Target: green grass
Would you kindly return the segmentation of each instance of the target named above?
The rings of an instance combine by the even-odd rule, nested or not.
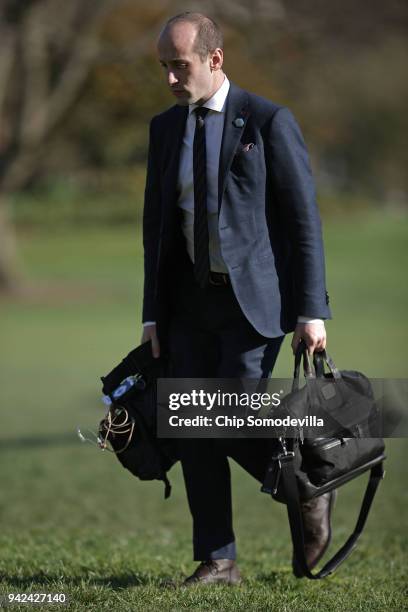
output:
[[[399,439],[387,442],[387,471],[360,545],[335,576],[318,583],[292,578],[290,565],[291,547],[285,508],[259,492],[259,484],[233,464],[233,501],[239,561],[245,580],[243,587],[184,590],[166,588],[162,583],[171,576],[180,580],[195,567],[191,559],[191,524],[179,465],[171,470],[172,498],[164,501],[161,483],[141,483],[121,468],[114,456],[80,444],[75,435],[76,426],[94,429],[103,412],[98,379],[140,341],[140,295],[142,286],[140,234],[135,228],[25,232],[19,234],[21,265],[32,287],[25,297],[1,302],[1,394],[0,467],[2,494],[0,501],[0,592],[66,592],[70,598],[69,610],[333,610],[401,610],[406,606],[407,540],[407,442]],[[406,253],[407,221],[372,216],[354,219],[352,224],[330,222],[325,225],[329,287],[334,319],[328,323],[329,349],[340,367],[355,368],[377,377],[408,377],[406,364],[408,293],[406,281]],[[364,483],[364,477],[341,489],[334,517],[334,546],[341,544],[353,527]],[[276,376],[289,376],[292,368],[288,337],[276,367]]]

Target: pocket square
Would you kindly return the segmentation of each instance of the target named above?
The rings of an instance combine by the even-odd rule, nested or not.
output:
[[[242,146],[242,150],[243,152],[247,152],[252,149],[255,145],[254,143],[249,143]]]

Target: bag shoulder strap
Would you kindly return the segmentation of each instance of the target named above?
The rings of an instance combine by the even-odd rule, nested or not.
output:
[[[308,568],[305,556],[304,545],[304,534],[303,525],[298,488],[292,459],[282,462],[281,467],[281,477],[284,490],[291,533],[295,557],[298,565],[303,575],[310,579],[322,579],[333,573],[339,566],[352,552],[363,530],[374,498],[379,484],[384,475],[383,464],[382,462],[371,468],[370,476],[364,496],[358,518],[353,532],[342,547],[337,551],[321,570],[314,574]]]

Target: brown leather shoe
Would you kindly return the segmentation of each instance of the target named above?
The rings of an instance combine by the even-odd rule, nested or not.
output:
[[[218,559],[201,562],[200,564],[192,575],[185,579],[182,586],[192,586],[198,584],[211,584],[220,583],[232,585],[239,585],[241,582],[241,576],[238,568],[234,560],[226,559]]]
[[[301,507],[303,519],[306,561],[309,569],[314,568],[325,553],[331,541],[331,512],[338,492],[334,490],[315,498],[301,503]],[[293,555],[292,565],[295,577],[302,577],[303,575],[294,556]]]

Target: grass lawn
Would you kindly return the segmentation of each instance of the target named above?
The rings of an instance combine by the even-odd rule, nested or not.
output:
[[[165,502],[160,482],[141,483],[122,469],[114,456],[78,442],[75,427],[94,429],[104,412],[98,379],[140,341],[140,296],[142,285],[141,239],[137,229],[56,230],[52,232],[19,231],[21,265],[31,286],[23,298],[1,301],[1,394],[0,467],[2,494],[0,501],[0,594],[24,592],[66,593],[71,601],[65,610],[316,610],[400,610],[407,607],[407,440],[388,441],[386,474],[358,548],[334,577],[316,583],[291,577],[291,546],[285,508],[259,492],[259,484],[237,466],[233,465],[233,499],[240,566],[246,582],[239,588],[167,589],[162,583],[170,577],[181,579],[195,567],[191,559],[191,522],[178,464],[170,473],[174,493]],[[325,224],[328,284],[334,319],[328,323],[329,349],[340,368],[359,369],[373,377],[408,377],[406,364],[408,293],[406,280],[407,258],[406,251],[407,221],[371,215],[348,224],[332,220]],[[365,476],[341,489],[334,515],[334,544],[340,544],[353,528],[365,482]],[[290,376],[292,365],[287,338],[274,374],[280,377]],[[55,603],[41,609],[57,609]],[[10,609],[28,609],[22,605]]]

